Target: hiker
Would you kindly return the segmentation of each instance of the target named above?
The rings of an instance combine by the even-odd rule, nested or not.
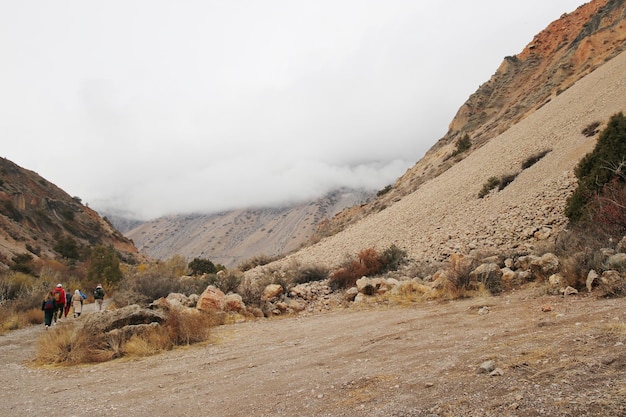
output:
[[[72,296],[71,291],[68,290],[66,293],[66,299],[64,311],[64,316],[66,319],[69,312],[71,304]]]
[[[53,316],[56,311],[56,304],[54,296],[52,292],[49,292],[43,301],[42,305],[42,309],[44,312],[44,320],[45,328],[48,329],[52,323]]]
[[[73,317],[75,318],[80,317],[81,313],[82,313],[83,299],[80,290],[76,289],[74,292],[73,296],[71,298],[71,302],[73,309]]]
[[[105,292],[101,284],[98,284],[94,290],[93,289],[94,298],[98,308],[98,312],[102,310],[103,301],[105,293]]]
[[[57,321],[60,322],[62,318],[65,307],[66,301],[66,294],[63,288],[60,282],[52,292],[55,300],[56,306],[55,313],[53,316],[53,324],[57,325]]]

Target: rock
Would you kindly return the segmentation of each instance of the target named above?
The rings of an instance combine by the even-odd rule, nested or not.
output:
[[[586,282],[586,286],[589,292],[593,291],[592,290],[593,284],[599,276],[596,271],[592,269],[593,270],[590,270],[587,276]]]
[[[495,369],[489,373],[489,376],[502,376],[504,375],[504,371],[500,368],[497,368]]]
[[[355,298],[358,294],[358,290],[356,287],[352,287],[347,290],[346,291],[344,295],[344,299],[349,302],[351,302],[355,300]]]
[[[223,302],[225,295],[221,290],[211,285],[209,285],[200,296],[196,305],[196,309],[203,311],[208,311],[223,310]]]
[[[534,266],[538,266],[541,272],[544,276],[548,276],[549,274],[553,274],[557,272],[560,265],[560,262],[557,256],[552,253],[547,253],[541,256],[537,262],[532,265]]]
[[[624,269],[626,266],[626,253],[618,253],[614,255],[613,255],[608,258],[607,263],[608,267],[612,269]]]
[[[489,313],[490,311],[489,307],[485,306],[483,306],[478,310],[478,314],[480,315],[484,315]]]
[[[134,326],[155,323],[159,324],[166,320],[166,313],[161,310],[155,310],[143,308],[136,304],[133,304],[122,308],[102,311],[97,314],[93,314],[85,315],[84,329],[92,333],[107,333],[115,329],[120,329],[126,326]]]
[[[483,362],[479,367],[477,371],[479,374],[482,373],[486,373],[488,374],[495,370],[495,361],[491,360],[490,360]]]
[[[558,274],[552,274],[548,279],[548,293],[555,295],[563,292],[563,287],[564,279],[562,275]]]
[[[241,296],[239,294],[231,293],[224,296],[223,301],[223,310],[226,311],[243,312],[246,307]]]
[[[578,294],[578,290],[570,286],[567,286],[563,291],[563,296],[573,295]]]
[[[266,286],[261,297],[262,302],[263,301],[269,301],[276,298],[282,294],[283,292],[283,288],[281,285],[277,284],[271,284]]]
[[[502,272],[498,264],[492,263],[487,264],[482,264],[470,273],[470,282],[482,283],[488,291],[489,290],[493,294],[499,294],[502,290]]]
[[[541,311],[544,312],[548,312],[552,311],[552,306],[548,305],[544,305],[541,307]]]
[[[598,287],[600,296],[610,297],[614,296],[618,296],[626,294],[626,281],[622,275],[617,271],[613,270],[604,271],[599,279],[599,283]]]

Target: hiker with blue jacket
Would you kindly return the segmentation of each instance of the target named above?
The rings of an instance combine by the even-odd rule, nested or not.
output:
[[[44,312],[44,320],[45,328],[48,329],[52,323],[53,317],[56,311],[56,304],[54,296],[51,290],[44,299],[42,305],[42,309]]]

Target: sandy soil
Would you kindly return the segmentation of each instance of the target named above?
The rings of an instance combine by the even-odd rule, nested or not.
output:
[[[178,349],[157,356],[74,367],[38,368],[32,365],[37,336],[45,331],[39,326],[0,336],[0,358],[4,383],[0,395],[0,415],[95,416],[186,416],[190,415],[239,416],[626,416],[626,299],[599,300],[592,297],[537,296],[534,290],[528,289],[493,298],[347,309],[311,316],[266,320],[216,327],[209,343]],[[494,360],[497,376],[478,372],[479,367],[487,360]]]

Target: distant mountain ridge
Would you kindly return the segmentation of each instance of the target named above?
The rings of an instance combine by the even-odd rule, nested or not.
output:
[[[362,204],[375,195],[373,191],[341,189],[330,193],[319,199],[286,207],[242,209],[210,214],[191,214],[163,217],[139,224],[127,231],[119,219],[112,217],[112,222],[130,238],[141,252],[158,259],[166,259],[176,254],[191,260],[196,257],[206,258],[230,268],[245,260],[261,255],[272,256],[285,254],[295,251],[308,242],[316,231],[319,222],[325,219],[329,219],[344,208]]]

